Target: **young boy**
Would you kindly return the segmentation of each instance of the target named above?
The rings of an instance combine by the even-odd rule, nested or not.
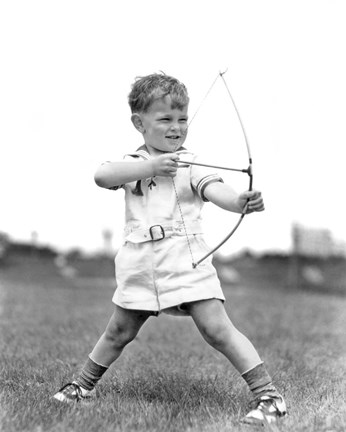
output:
[[[132,113],[131,119],[134,126],[143,136],[144,145],[120,162],[107,162],[100,166],[95,175],[95,180],[98,186],[112,190],[125,189],[126,211],[125,240],[115,259],[117,287],[113,296],[114,312],[104,332],[90,354],[82,370],[74,381],[66,385],[53,396],[62,403],[88,399],[94,395],[94,387],[108,368],[119,356],[127,344],[134,339],[142,326],[149,317],[164,312],[190,316],[206,341],[213,347],[225,355],[244,378],[254,396],[254,407],[243,420],[248,423],[270,423],[286,415],[285,402],[274,386],[257,352],[249,340],[235,328],[225,310],[223,303],[225,299],[210,257],[194,269],[191,262],[191,256],[203,256],[208,250],[204,242],[201,227],[201,210],[205,201],[209,201],[228,211],[241,213],[247,204],[247,213],[265,210],[261,192],[254,191],[238,194],[215,173],[195,165],[179,164],[179,157],[188,162],[196,161],[196,156],[182,147],[186,139],[188,128],[188,95],[185,86],[175,78],[162,74],[153,74],[136,80],[129,95],[129,103]]]

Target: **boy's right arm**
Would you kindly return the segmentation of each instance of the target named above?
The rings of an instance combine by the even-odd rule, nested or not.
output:
[[[119,162],[110,162],[102,164],[97,170],[94,177],[96,184],[101,187],[108,189],[135,181],[145,179],[156,176],[163,176],[174,177],[176,174],[178,166],[177,161],[179,160],[179,156],[174,153],[166,153],[149,160],[134,162],[121,161]]]

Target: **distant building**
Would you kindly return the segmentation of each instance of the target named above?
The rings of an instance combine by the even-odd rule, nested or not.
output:
[[[103,254],[106,256],[113,257],[115,253],[113,247],[112,242],[113,238],[113,234],[112,230],[108,229],[104,229],[102,232],[103,242]]]
[[[335,256],[346,256],[346,245],[333,239],[331,232],[327,229],[314,229],[305,227],[295,223],[292,227],[292,239],[293,251],[295,254],[312,257],[328,258]]]

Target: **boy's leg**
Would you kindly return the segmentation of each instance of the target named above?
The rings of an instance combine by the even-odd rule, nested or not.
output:
[[[125,346],[135,338],[144,323],[152,313],[149,311],[141,311],[124,309],[116,305],[105,331],[100,338],[92,351],[78,376],[73,383],[66,385],[54,395],[54,398],[64,402],[82,399],[88,397],[98,381],[99,381],[108,368],[120,355]]]
[[[278,392],[272,382],[272,380],[252,343],[240,332],[235,327],[226,313],[223,303],[219,300],[215,299],[209,299],[189,304],[189,311],[195,323],[205,340],[213,347],[226,356],[242,376],[248,385],[256,401],[258,401],[257,405],[262,409],[263,401],[271,400],[275,404],[273,418],[282,416],[286,414],[286,408],[282,397]],[[256,409],[248,414],[246,421],[258,414]],[[264,417],[260,411],[259,416]]]
[[[76,378],[76,382],[82,387],[88,390],[92,390],[96,384],[109,367],[120,355],[125,346],[135,338],[143,324],[151,314],[151,312],[125,309],[115,305],[115,309],[109,321],[105,331],[97,342],[78,377]]]
[[[90,358],[95,362],[108,368],[120,355],[125,346],[135,338],[143,324],[153,313],[149,311],[144,311],[125,309],[115,305],[115,309],[109,321],[105,331],[98,341],[90,354]]]
[[[221,301],[216,299],[210,299],[191,303],[188,305],[190,313],[197,327],[205,340],[213,347],[226,356],[237,370],[242,374],[250,370],[262,362],[256,350],[248,338],[238,331],[229,318]]]

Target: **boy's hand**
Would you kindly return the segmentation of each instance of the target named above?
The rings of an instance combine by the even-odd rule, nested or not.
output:
[[[255,212],[262,211],[265,209],[263,199],[261,195],[261,192],[254,190],[252,191],[247,191],[240,194],[238,198],[238,202],[241,209],[243,209],[247,205],[246,211],[247,215],[249,213]]]
[[[175,153],[165,153],[151,160],[153,169],[153,176],[176,177],[178,167],[180,167],[177,162],[179,160],[179,156]]]

